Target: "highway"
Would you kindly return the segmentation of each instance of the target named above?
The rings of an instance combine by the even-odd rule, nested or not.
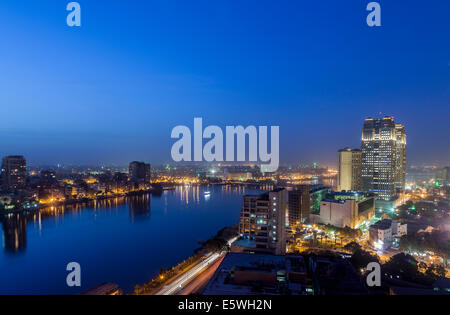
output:
[[[195,278],[199,276],[204,269],[212,265],[219,259],[223,258],[226,253],[225,251],[218,253],[211,253],[205,256],[203,260],[186,272],[182,274],[155,293],[157,295],[175,295],[184,290],[186,286],[190,284]],[[237,237],[228,241],[228,245],[231,245],[237,238]]]
[[[177,294],[182,295],[188,295],[197,293],[201,293],[202,289],[204,289],[209,281],[216,271],[225,257],[225,255],[222,256],[222,257],[218,259],[215,263],[209,266],[203,271],[190,283],[183,289]]]

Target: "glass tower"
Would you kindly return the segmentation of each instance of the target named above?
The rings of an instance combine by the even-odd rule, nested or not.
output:
[[[402,124],[395,124],[393,117],[385,117],[380,119],[367,118],[364,123],[362,135],[362,172],[361,176],[362,180],[362,188],[364,191],[373,192],[379,199],[390,200],[404,190],[405,183],[406,163],[406,132]]]

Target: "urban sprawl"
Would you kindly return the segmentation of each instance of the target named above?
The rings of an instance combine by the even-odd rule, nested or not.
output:
[[[235,226],[225,228],[184,261],[168,270],[162,270],[156,278],[147,283],[137,284],[134,291],[127,294],[148,294],[261,295],[394,294],[450,294],[450,271],[449,266],[450,242],[450,167],[443,165],[407,166],[406,151],[406,129],[391,117],[367,118],[364,122],[360,149],[345,148],[337,152],[338,171],[317,164],[280,167],[275,173],[262,173],[259,165],[218,163],[200,164],[173,164],[153,167],[144,162],[131,162],[127,168],[115,167],[87,167],[60,165],[53,167],[28,167],[24,156],[7,156],[2,159],[0,203],[0,219],[5,227],[4,245],[13,250],[21,246],[20,236],[15,230],[23,228],[24,223],[18,223],[18,215],[26,215],[27,220],[35,220],[41,214],[56,215],[61,208],[103,200],[169,192],[187,186],[204,186],[219,185],[257,188],[265,193],[242,196],[240,220]],[[381,286],[371,287],[366,284],[367,265],[374,261],[381,265]],[[107,283],[91,289],[86,294],[123,294],[116,284]]]

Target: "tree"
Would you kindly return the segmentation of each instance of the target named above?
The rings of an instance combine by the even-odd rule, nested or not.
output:
[[[414,207],[414,203],[411,201],[407,201],[406,203],[398,207],[398,213],[396,216],[397,218],[402,219],[407,219],[409,216],[409,211]]]
[[[400,238],[399,245],[400,250],[408,252],[417,251],[421,248],[420,243],[418,239],[415,235],[405,235]]]
[[[421,276],[421,274],[418,269],[418,261],[412,256],[408,254],[403,253],[399,253],[399,254],[392,256],[388,262],[383,265],[383,270],[387,273],[391,275],[401,276],[404,279],[409,280],[413,280]]]
[[[353,266],[357,269],[364,268],[366,268],[368,264],[372,262],[376,262],[379,263],[379,260],[377,256],[373,255],[370,253],[361,249],[357,249],[353,254],[351,258],[351,262]]]
[[[444,259],[444,265],[450,254],[450,249],[445,241],[446,239],[445,234],[441,231],[435,230],[430,233],[426,233],[418,235],[406,235],[400,238],[399,246],[402,251],[411,252],[417,251],[420,252],[427,251],[431,251]]]
[[[209,240],[204,243],[202,247],[207,250],[213,252],[221,251],[223,250],[227,250],[227,241],[221,238],[214,238],[210,240]]]
[[[167,273],[167,272],[168,271],[163,268],[161,268],[159,274],[160,277],[164,277]]]
[[[361,245],[357,244],[359,243],[353,242],[351,242],[349,243],[344,246],[344,250],[346,250],[352,253],[352,254],[356,252],[357,250],[361,250]]]
[[[446,275],[446,270],[444,266],[436,264],[433,264],[429,266],[425,272],[425,275],[435,280],[439,279],[439,278],[447,276]]]

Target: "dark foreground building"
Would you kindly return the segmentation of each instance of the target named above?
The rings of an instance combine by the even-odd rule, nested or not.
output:
[[[13,191],[24,188],[26,184],[26,159],[22,156],[10,156],[2,158],[2,189],[7,192]]]

